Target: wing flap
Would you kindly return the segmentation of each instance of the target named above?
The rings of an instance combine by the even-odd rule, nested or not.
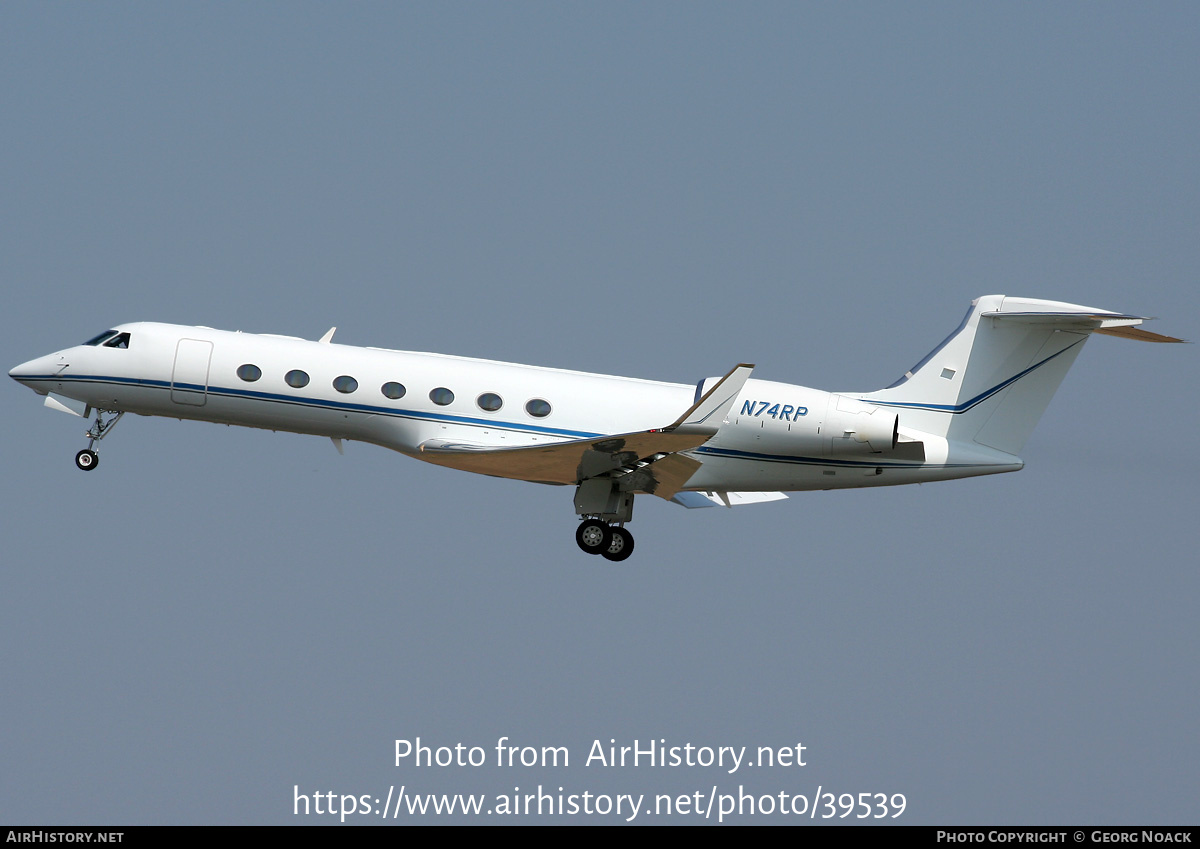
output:
[[[642,492],[656,495],[665,499],[670,499],[684,487],[702,464],[700,460],[684,454],[674,453],[659,457],[626,473],[621,474],[619,478],[619,488],[624,491]]]

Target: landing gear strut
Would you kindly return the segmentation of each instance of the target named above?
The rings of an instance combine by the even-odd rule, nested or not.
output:
[[[95,421],[85,434],[89,441],[88,448],[78,452],[75,457],[75,464],[80,470],[89,471],[95,469],[98,464],[98,454],[94,449],[95,443],[104,437],[120,419],[124,415],[123,411],[108,411],[97,409]],[[106,414],[110,416],[107,420],[103,418]]]

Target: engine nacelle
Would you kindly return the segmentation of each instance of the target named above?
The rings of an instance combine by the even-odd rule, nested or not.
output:
[[[862,454],[866,449],[872,453],[886,453],[895,450],[899,438],[898,427],[898,415],[892,411],[842,396],[832,396],[825,425],[831,438],[831,452],[836,453]]]

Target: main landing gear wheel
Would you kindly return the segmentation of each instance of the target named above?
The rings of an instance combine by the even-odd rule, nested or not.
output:
[[[80,470],[89,471],[95,469],[98,463],[98,456],[96,452],[89,449],[85,449],[78,452],[75,457],[75,463]]]
[[[617,562],[625,560],[632,554],[634,547],[634,540],[632,534],[622,527],[612,527],[611,532],[611,541],[608,547],[601,552],[606,559]]]
[[[589,519],[580,524],[576,532],[576,541],[582,551],[591,554],[606,554],[612,542],[613,534],[613,529],[605,523],[594,519]]]

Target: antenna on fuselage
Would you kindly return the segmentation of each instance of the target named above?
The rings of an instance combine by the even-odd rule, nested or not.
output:
[[[324,344],[330,344],[333,336],[337,328],[334,326],[329,329],[318,341],[319,343]]]

